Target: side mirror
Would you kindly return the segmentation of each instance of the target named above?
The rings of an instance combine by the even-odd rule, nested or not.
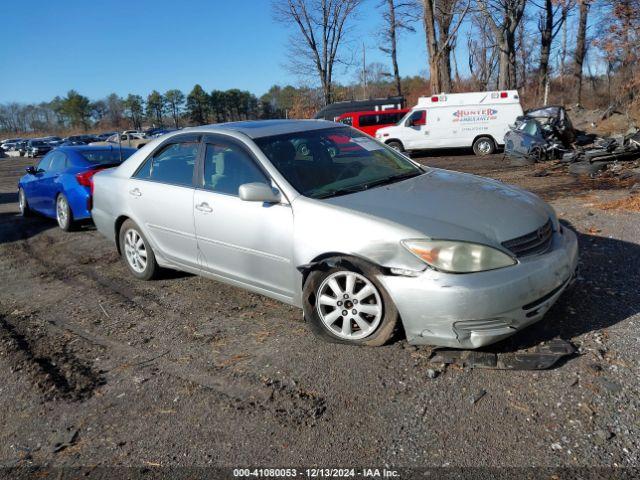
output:
[[[25,169],[27,173],[28,174],[35,175],[37,172],[36,168],[34,166],[30,166]]]
[[[242,200],[247,201],[269,203],[279,203],[281,200],[281,193],[265,183],[259,182],[242,184],[239,188],[239,195]]]

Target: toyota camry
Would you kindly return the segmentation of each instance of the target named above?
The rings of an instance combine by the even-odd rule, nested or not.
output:
[[[554,210],[534,194],[490,179],[423,166],[349,126],[320,120],[276,120],[239,122],[186,129],[149,142],[117,168],[95,173],[92,217],[98,229],[115,244],[131,274],[139,279],[150,280],[163,268],[178,269],[218,280],[301,307],[311,330],[329,341],[373,346],[385,344],[400,322],[410,343],[476,348],[498,341],[541,319],[571,282],[578,260],[577,235],[560,224]]]

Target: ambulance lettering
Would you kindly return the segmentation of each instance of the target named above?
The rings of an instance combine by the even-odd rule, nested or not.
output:
[[[453,115],[454,117],[453,122],[465,123],[469,123],[488,122],[497,119],[497,115],[498,111],[496,109],[488,108],[483,109],[460,109],[454,112]]]

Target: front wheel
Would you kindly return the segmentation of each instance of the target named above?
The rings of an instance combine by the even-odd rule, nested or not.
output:
[[[491,154],[496,151],[496,147],[495,143],[492,138],[488,137],[480,137],[474,141],[473,146],[473,150],[475,154],[479,156],[483,156]]]
[[[387,293],[375,278],[373,269],[359,267],[350,262],[344,262],[342,266],[331,268],[325,271],[317,271],[311,272],[304,286],[304,300],[303,304],[305,317],[314,333],[327,341],[357,345],[380,346],[386,343],[392,335],[397,322],[398,314],[393,302]]]
[[[19,188],[18,197],[18,203],[20,214],[21,216],[26,217],[31,215],[31,210],[28,204],[28,203],[25,192],[24,192],[23,188]]]
[[[399,152],[404,152],[404,148],[401,142],[397,141],[390,141],[386,143],[389,147]]]
[[[59,226],[63,231],[70,231],[74,229],[75,225],[72,212],[67,199],[64,194],[59,194],[56,200],[56,219]]]
[[[120,249],[126,264],[132,274],[137,278],[143,280],[149,280],[155,277],[159,270],[154,253],[148,241],[137,225],[132,220],[126,220],[121,227],[119,235]]]

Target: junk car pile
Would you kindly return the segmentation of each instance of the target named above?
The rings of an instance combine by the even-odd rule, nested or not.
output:
[[[569,172],[578,175],[592,175],[604,170],[613,168],[617,173],[637,167],[633,161],[640,158],[640,132],[604,138],[575,129],[572,124],[564,107],[558,106],[551,106],[527,111],[523,116],[518,118],[515,124],[505,136],[505,153],[513,165],[528,165],[549,160],[558,160],[569,165]]]

